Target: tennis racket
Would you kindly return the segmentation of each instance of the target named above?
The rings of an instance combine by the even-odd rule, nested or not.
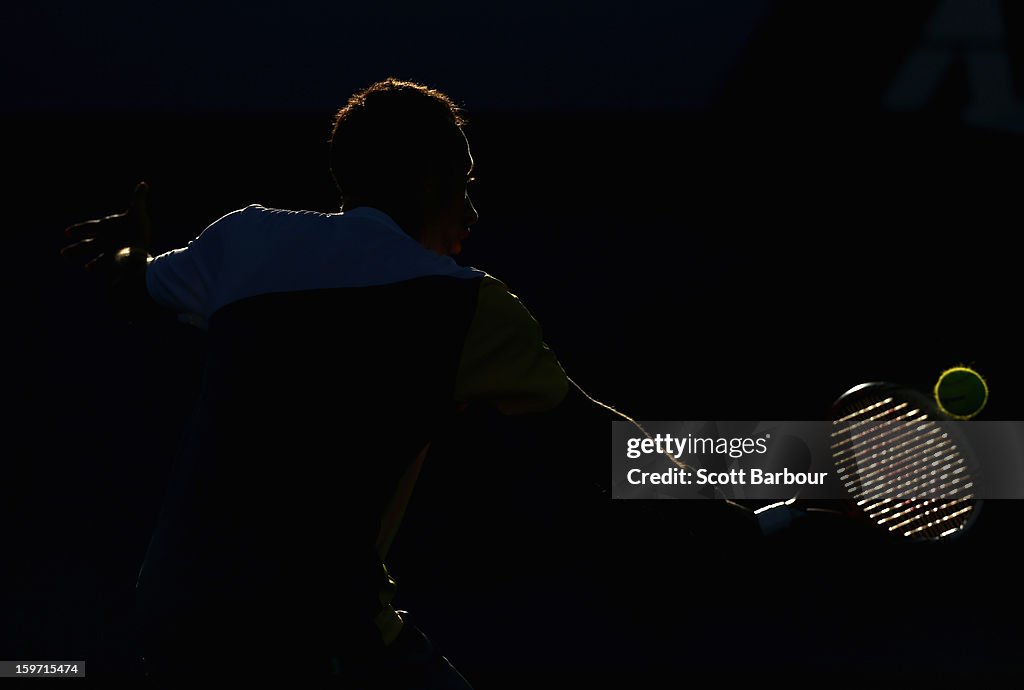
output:
[[[976,520],[982,505],[978,492],[981,475],[980,465],[969,444],[932,399],[913,388],[885,382],[873,382],[855,386],[841,396],[832,406],[831,456],[836,473],[849,495],[849,499],[828,503],[801,502],[794,499],[756,509],[764,533],[772,534],[799,519],[819,513],[839,514],[863,522],[896,538],[924,542],[946,541],[963,535]]]

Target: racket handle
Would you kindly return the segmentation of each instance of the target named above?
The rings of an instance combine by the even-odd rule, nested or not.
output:
[[[757,513],[758,522],[761,532],[764,536],[772,536],[790,527],[794,522],[807,516],[806,510],[785,505],[780,505]]]

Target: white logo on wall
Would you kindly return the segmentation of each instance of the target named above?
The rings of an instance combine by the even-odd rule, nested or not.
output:
[[[914,111],[924,108],[957,62],[962,62],[968,81],[969,101],[960,115],[966,125],[1015,133],[1024,133],[1024,100],[1015,91],[1000,0],[944,0],[927,20],[918,43],[905,62],[901,65],[884,98],[885,108],[897,111]]]

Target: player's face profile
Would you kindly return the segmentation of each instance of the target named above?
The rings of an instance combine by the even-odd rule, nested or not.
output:
[[[458,255],[462,249],[462,244],[469,235],[469,228],[478,221],[479,215],[471,199],[469,190],[474,164],[468,141],[460,127],[461,150],[459,154],[461,160],[460,171],[457,178],[452,183],[443,185],[446,197],[441,200],[440,211],[434,224],[433,234],[435,241],[433,250],[446,255]]]

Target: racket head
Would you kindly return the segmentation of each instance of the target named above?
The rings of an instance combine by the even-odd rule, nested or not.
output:
[[[831,443],[833,463],[838,476],[850,494],[851,505],[860,518],[898,538],[922,542],[941,542],[961,538],[977,519],[983,503],[978,497],[981,474],[979,463],[965,439],[931,398],[912,388],[888,382],[870,382],[853,387],[837,399],[830,410],[833,423]]]

